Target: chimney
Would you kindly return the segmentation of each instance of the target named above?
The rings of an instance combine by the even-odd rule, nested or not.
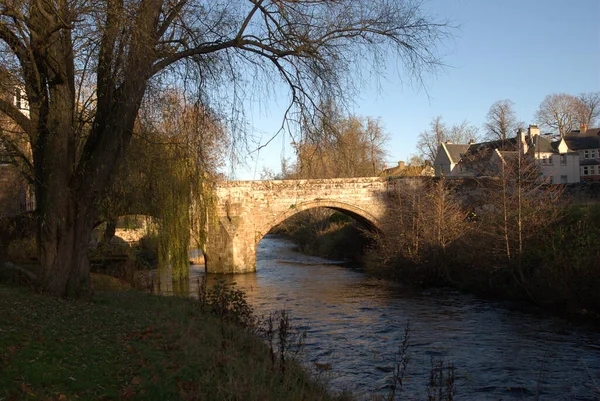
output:
[[[517,136],[519,151],[520,149],[523,153],[527,153],[528,149],[525,132],[523,129],[519,128]],[[529,129],[531,134],[531,126],[532,128],[531,124]],[[539,133],[539,127],[538,130],[538,135]]]
[[[452,144],[452,141],[451,140],[447,140],[446,143],[447,144]]]
[[[587,130],[587,125],[583,123],[581,124],[580,125],[580,130],[579,130],[581,135],[585,134]]]
[[[403,161],[398,161],[398,168],[400,169],[404,169],[405,167],[405,162]]]
[[[472,137],[469,142],[470,146],[472,144],[475,144],[475,141]]]
[[[534,140],[533,139],[536,135],[540,135],[540,130],[538,126],[534,124],[530,124],[528,130],[528,135],[530,140]]]

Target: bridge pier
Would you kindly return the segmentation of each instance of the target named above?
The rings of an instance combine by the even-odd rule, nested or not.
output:
[[[225,222],[220,221],[215,224],[217,226],[210,230],[210,236],[206,247],[205,264],[207,273],[227,274],[236,273],[247,273],[256,271],[256,247],[253,236],[245,235],[237,230],[231,230],[232,224],[226,220]]]

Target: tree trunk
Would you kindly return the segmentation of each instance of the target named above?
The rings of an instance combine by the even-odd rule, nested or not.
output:
[[[38,226],[39,255],[42,268],[42,273],[40,277],[39,288],[42,292],[61,297],[88,298],[91,294],[89,256],[89,246],[96,213],[92,208],[86,207],[70,195],[65,209],[57,208],[39,214],[43,221]]]

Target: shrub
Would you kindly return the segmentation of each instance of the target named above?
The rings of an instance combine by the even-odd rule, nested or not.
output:
[[[37,257],[37,242],[34,236],[28,237],[11,241],[8,246],[7,251],[8,258],[12,261],[17,263],[28,262]]]
[[[219,280],[214,286],[207,291],[206,296],[206,303],[211,311],[221,318],[222,320],[238,324],[251,329],[256,326],[256,319],[253,308],[249,305],[246,299],[246,294],[241,290],[235,288],[235,283],[229,283]]]

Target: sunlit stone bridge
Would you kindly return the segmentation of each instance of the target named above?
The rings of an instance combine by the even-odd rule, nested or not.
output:
[[[256,181],[225,181],[218,184],[216,193],[218,198],[216,214],[209,225],[206,253],[206,270],[212,273],[231,273],[252,272],[256,270],[256,251],[258,243],[271,229],[291,216],[303,210],[320,207],[329,208],[346,214],[374,229],[382,229],[385,222],[388,194],[391,186],[398,185],[396,180],[382,177],[294,180]]]

